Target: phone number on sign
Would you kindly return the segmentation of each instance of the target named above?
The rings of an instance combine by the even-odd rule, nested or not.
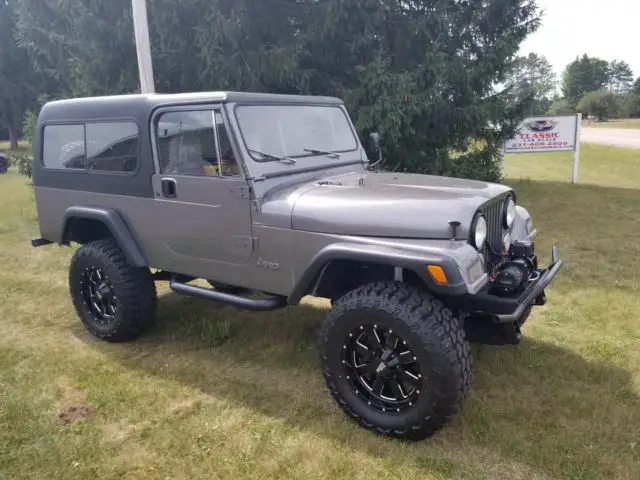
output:
[[[523,143],[514,143],[509,145],[507,149],[526,149],[549,148],[555,148],[568,147],[571,145],[567,140],[563,142],[545,142]]]

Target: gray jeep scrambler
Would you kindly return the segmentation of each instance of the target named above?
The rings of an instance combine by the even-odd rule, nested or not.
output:
[[[172,291],[256,311],[297,305],[305,295],[329,299],[333,306],[320,328],[320,356],[326,384],[339,406],[363,426],[387,435],[413,439],[428,437],[447,424],[456,413],[470,385],[471,372],[469,342],[516,344],[532,306],[545,304],[545,290],[562,265],[554,246],[549,268],[538,267],[529,212],[516,204],[515,192],[503,185],[424,175],[374,172],[341,99],[332,98],[228,92],[207,93],[132,95],[54,101],[45,105],[39,115],[34,145],[33,178],[40,232],[33,245],[80,243],[71,260],[69,278],[70,295],[82,323],[95,337],[114,342],[132,339],[152,324],[156,308],[156,281],[168,281]],[[371,134],[372,152],[379,156],[378,135]],[[197,279],[209,280],[207,286],[190,283]]]

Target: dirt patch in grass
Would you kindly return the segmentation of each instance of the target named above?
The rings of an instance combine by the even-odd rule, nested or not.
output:
[[[83,404],[73,404],[68,406],[63,410],[56,415],[57,419],[60,424],[67,425],[79,421],[84,420],[90,416],[95,410],[91,405]]]

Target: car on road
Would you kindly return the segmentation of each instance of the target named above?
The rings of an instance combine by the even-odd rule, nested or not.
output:
[[[230,92],[143,94],[61,100],[46,103],[39,114],[34,142],[33,181],[40,232],[31,245],[78,245],[70,261],[69,293],[76,312],[90,334],[110,342],[130,341],[152,326],[156,310],[156,282],[166,281],[174,292],[260,312],[297,304],[307,295],[330,300],[332,307],[319,329],[319,354],[326,385],[338,406],[362,426],[387,435],[411,439],[427,438],[448,424],[460,408],[469,389],[472,373],[470,343],[517,344],[533,306],[546,304],[545,290],[563,265],[554,246],[550,266],[539,267],[531,214],[517,203],[516,193],[506,185],[446,177],[378,171],[381,143],[378,134],[370,135],[368,150],[363,147],[342,100],[331,97]]]
[[[0,152],[0,174],[3,174],[7,172],[9,167],[9,160],[7,156],[4,153]]]

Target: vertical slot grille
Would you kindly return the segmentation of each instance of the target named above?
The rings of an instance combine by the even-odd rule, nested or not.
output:
[[[501,196],[490,201],[481,209],[487,222],[487,245],[490,246],[490,249],[485,246],[484,253],[485,261],[487,265],[491,264],[496,260],[491,258],[491,252],[500,253],[502,249],[502,234],[503,230],[502,225],[502,214],[504,201],[504,197]]]

